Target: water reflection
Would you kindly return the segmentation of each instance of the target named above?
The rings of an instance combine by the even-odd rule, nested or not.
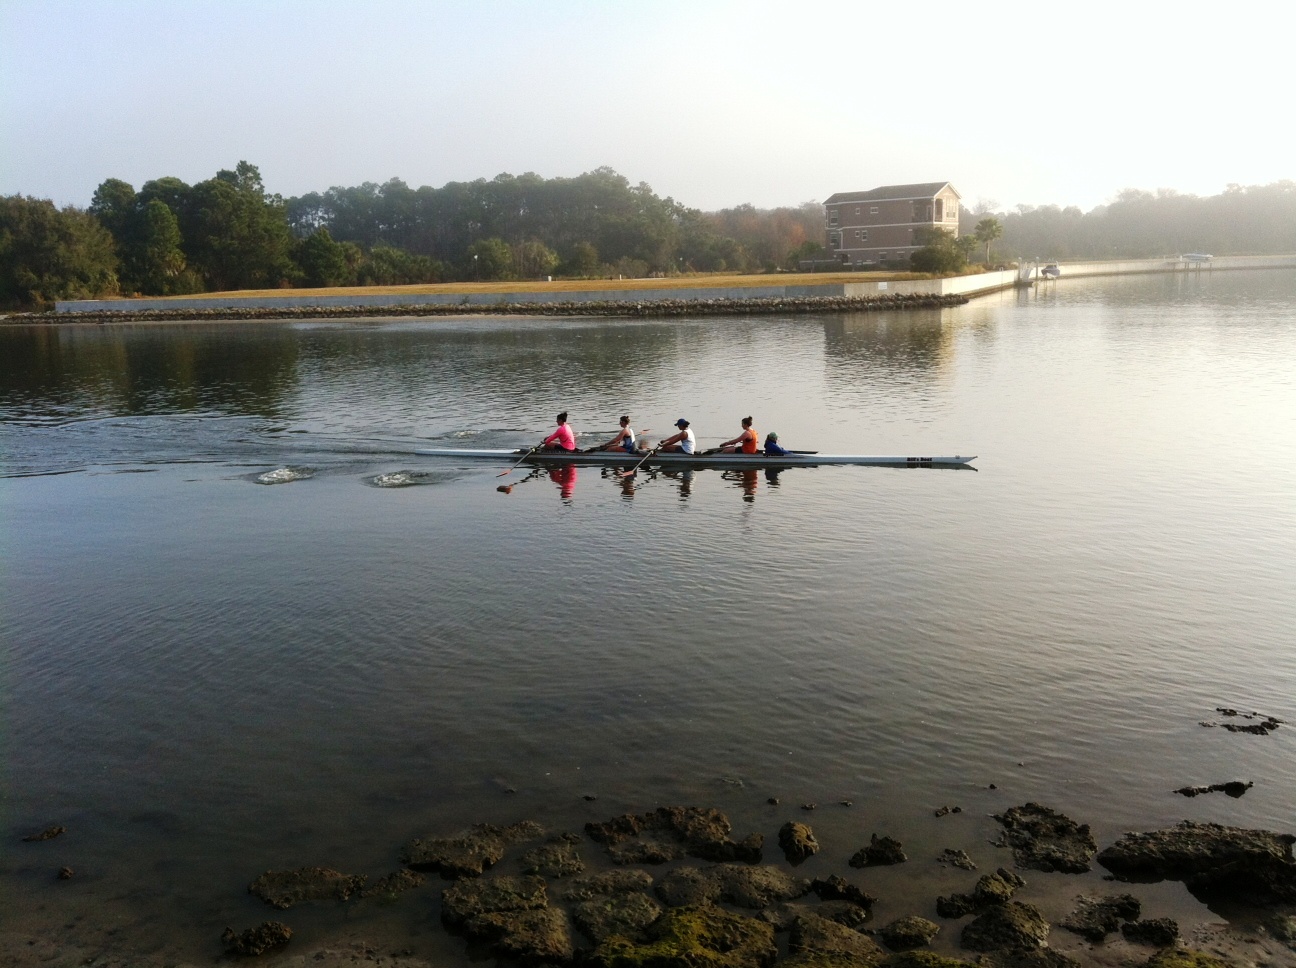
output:
[[[284,408],[284,399],[298,387],[299,340],[295,334],[278,325],[241,332],[233,339],[227,323],[216,326],[32,326],[0,329],[0,418],[46,422],[97,415],[141,415],[168,412],[218,412],[278,417]]]
[[[676,482],[680,501],[687,501],[692,493],[695,471],[691,468],[659,468],[653,472],[655,476],[660,476]]]
[[[722,478],[740,488],[743,492],[743,499],[747,502],[754,502],[759,480],[759,469],[742,469],[740,470],[726,470],[721,472]]]
[[[953,357],[955,308],[845,314],[824,319],[825,353],[831,364],[861,364],[893,370],[912,376],[921,376],[949,364]]]
[[[571,464],[547,468],[550,480],[558,487],[563,503],[570,503],[573,496],[578,479],[578,470],[576,465]]]
[[[627,469],[619,468],[600,468],[600,474],[601,478],[610,482],[618,489],[625,500],[633,500],[636,492],[642,484],[637,473],[626,474]],[[645,477],[645,481],[651,478]]]

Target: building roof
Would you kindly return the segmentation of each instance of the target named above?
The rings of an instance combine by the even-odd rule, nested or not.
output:
[[[932,198],[948,186],[959,198],[959,193],[947,182],[931,182],[914,184],[883,186],[863,192],[836,193],[825,200],[824,204],[880,200],[899,200],[923,198]]]

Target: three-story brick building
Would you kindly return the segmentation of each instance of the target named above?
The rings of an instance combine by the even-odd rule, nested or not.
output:
[[[947,182],[938,182],[880,187],[864,192],[836,193],[824,202],[828,251],[843,264],[855,266],[905,261],[920,246],[914,243],[915,230],[924,226],[943,229],[958,237],[960,194]]]

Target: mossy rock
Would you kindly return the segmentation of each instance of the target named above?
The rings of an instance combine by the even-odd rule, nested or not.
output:
[[[982,955],[975,963],[981,968],[1080,968],[1080,962],[1051,948],[1017,948],[998,951]]]
[[[489,939],[493,951],[501,958],[518,960],[525,964],[565,964],[572,961],[574,954],[573,940],[567,915],[561,909],[552,908],[488,913],[470,919],[464,927],[471,936]]]
[[[893,921],[876,932],[888,949],[897,952],[907,951],[921,948],[931,943],[940,930],[940,926],[927,919],[915,916],[908,916]]]
[[[363,888],[367,880],[366,875],[348,875],[325,867],[310,867],[292,870],[268,871],[256,878],[248,887],[248,891],[277,909],[285,909],[306,901],[335,899],[344,902]]]
[[[1040,948],[1044,946],[1050,929],[1050,924],[1034,906],[1013,901],[1004,904],[992,906],[964,928],[961,941],[964,948],[982,952]]]
[[[821,952],[801,952],[778,961],[778,968],[875,968],[879,964],[876,960],[840,952],[833,953]],[[957,968],[964,968],[961,962]]]
[[[885,952],[872,938],[853,929],[810,912],[797,918],[791,925],[788,944],[789,953],[825,953],[855,959],[860,963],[875,964],[885,958]]]
[[[287,944],[292,935],[291,928],[279,921],[266,921],[256,927],[237,934],[227,927],[221,938],[228,954],[247,957],[256,956]]]
[[[383,877],[363,888],[360,893],[360,898],[376,898],[382,901],[390,902],[395,900],[403,893],[423,885],[426,880],[425,876],[409,869],[402,869]]]
[[[622,937],[613,937],[600,944],[590,957],[590,963],[601,968],[768,968],[778,955],[772,925],[708,905],[669,909],[647,931],[648,940],[640,945]]]
[[[542,909],[547,906],[546,882],[539,876],[506,877],[492,879],[460,881],[442,892],[442,918],[447,924],[460,925],[473,918],[486,914]]]
[[[663,909],[654,899],[641,892],[628,892],[613,895],[590,898],[575,905],[572,915],[577,927],[588,937],[596,943],[618,936],[632,940],[642,940],[647,927],[657,920]]]
[[[1150,958],[1146,964],[1146,968],[1230,968],[1227,963],[1197,950],[1190,949],[1166,948]]]
[[[523,874],[540,875],[549,878],[563,878],[584,873],[585,864],[579,852],[580,838],[572,834],[562,834],[543,845],[533,848],[521,856],[519,863]]]
[[[564,901],[579,902],[598,897],[610,896],[622,893],[645,892],[653,887],[653,878],[648,872],[634,869],[617,869],[574,878],[563,885],[561,897]]]
[[[942,956],[929,951],[909,951],[892,955],[879,964],[878,968],[970,968],[973,963]]]
[[[509,846],[540,838],[544,830],[535,822],[523,821],[504,827],[487,824],[479,824],[450,837],[415,839],[403,849],[401,860],[406,866],[422,871],[438,871],[444,876],[452,878],[477,877],[500,860]]]

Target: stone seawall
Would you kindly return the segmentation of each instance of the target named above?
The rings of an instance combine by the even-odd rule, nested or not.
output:
[[[758,297],[711,299],[659,299],[653,291],[637,291],[633,300],[595,301],[398,304],[262,306],[221,303],[197,309],[142,309],[114,300],[116,308],[11,316],[9,323],[37,322],[56,323],[86,322],[174,321],[458,316],[471,315],[642,317],[827,313],[940,308],[964,304],[969,300],[962,294],[886,293],[863,295]]]
[[[490,314],[529,315],[664,316],[776,313],[849,312],[873,309],[947,306],[966,301],[968,297],[1006,289],[1025,281],[1016,269],[935,279],[907,280],[863,279],[849,282],[689,288],[663,282],[660,288],[448,293],[402,293],[319,295],[287,291],[282,295],[245,296],[236,293],[199,297],[59,301],[56,305],[57,322],[72,322],[80,320],[313,318]],[[1265,268],[1296,268],[1296,255],[1219,257],[1207,262],[1189,262],[1177,256],[1152,259],[1060,263],[1061,283],[1073,278],[1119,274],[1197,272]],[[52,321],[49,313],[8,317],[11,322]],[[1023,272],[1032,284],[1039,278],[1033,269],[1023,264]]]

